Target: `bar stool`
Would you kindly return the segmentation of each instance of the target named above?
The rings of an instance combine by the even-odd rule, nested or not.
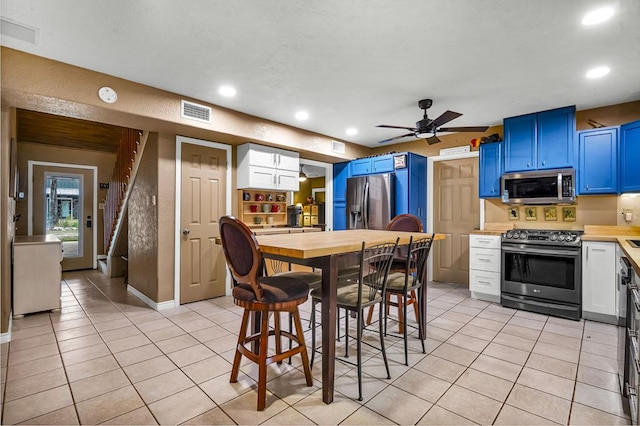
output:
[[[242,355],[259,365],[257,411],[265,410],[266,397],[267,369],[268,364],[279,362],[300,353],[307,386],[313,386],[313,381],[298,307],[307,300],[309,292],[308,284],[298,279],[286,276],[262,277],[263,262],[258,243],[250,229],[242,222],[231,216],[224,216],[219,219],[220,236],[226,261],[234,280],[233,296],[235,304],[244,309],[230,380],[231,384],[237,381]],[[290,313],[295,324],[296,334],[280,329],[280,312]],[[256,315],[256,323],[259,315],[260,330],[253,334],[248,335],[250,313]],[[287,338],[298,345],[282,352],[281,335]],[[268,355],[268,336],[275,336],[275,354]],[[274,313],[274,328],[269,328],[269,314]],[[250,345],[257,342],[257,351],[252,351]]]

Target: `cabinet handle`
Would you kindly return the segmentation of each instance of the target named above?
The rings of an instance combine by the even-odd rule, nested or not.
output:
[[[277,165],[277,160],[276,155],[274,152],[272,155],[272,163],[275,165]]]
[[[546,165],[546,161],[542,161],[542,164],[543,166]]]
[[[527,163],[526,166],[528,169],[530,167],[530,163]]]
[[[280,165],[281,159],[281,155],[279,154],[277,154],[277,164]]]
[[[589,190],[589,186],[587,183],[586,188],[588,190]]]

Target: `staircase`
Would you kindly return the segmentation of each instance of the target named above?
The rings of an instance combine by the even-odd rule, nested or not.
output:
[[[135,129],[124,129],[122,135],[113,172],[104,202],[104,252],[106,256],[106,264],[102,264],[100,269],[109,276],[120,276],[125,265],[122,264],[121,256],[127,253],[116,253],[116,248],[123,245],[116,243],[120,237],[127,237],[120,235],[126,221],[127,203],[134,182],[138,167],[148,135],[148,133]]]

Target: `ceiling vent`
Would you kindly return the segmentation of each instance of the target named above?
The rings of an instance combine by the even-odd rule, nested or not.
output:
[[[26,42],[33,44],[36,44],[38,41],[39,30],[30,26],[10,20],[6,18],[2,18],[0,21],[0,33],[5,36],[11,37]]]
[[[332,140],[332,151],[333,153],[344,154],[345,152],[345,144],[334,140],[333,142]]]
[[[212,109],[206,106],[183,100],[181,102],[181,117],[207,123],[211,123],[211,117]]]

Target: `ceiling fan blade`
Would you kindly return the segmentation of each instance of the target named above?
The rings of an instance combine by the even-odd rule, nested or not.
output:
[[[454,127],[440,128],[436,130],[439,132],[484,132],[490,127],[488,126],[471,126],[467,127]]]
[[[441,142],[441,141],[434,133],[434,135],[425,139],[428,144],[431,145]]]
[[[399,126],[387,125],[379,125],[375,127],[385,128],[402,129],[403,129],[415,132],[419,129],[416,128]]]
[[[435,119],[430,123],[431,128],[436,128],[440,126],[461,116],[463,114],[447,110],[441,115]]]
[[[398,136],[380,141],[377,143],[385,143],[400,139],[405,138],[411,136],[415,136],[415,133],[409,133],[404,135]]]

